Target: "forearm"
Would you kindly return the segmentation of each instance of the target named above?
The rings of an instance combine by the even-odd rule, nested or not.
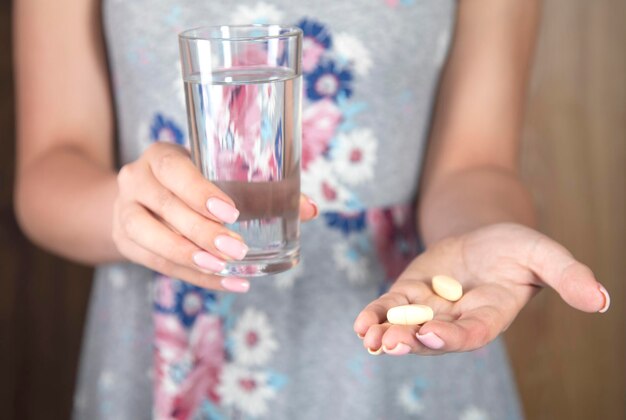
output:
[[[94,264],[122,259],[111,238],[113,206],[117,191],[116,175],[112,170],[96,163],[77,149],[69,147],[59,147],[28,163],[28,167],[20,168],[16,185],[16,211],[21,227],[33,242],[54,253],[82,263]]]
[[[421,235],[427,246],[449,236],[458,235],[489,224],[504,222],[511,222],[534,226],[535,216],[531,195],[514,172],[495,167],[481,166],[452,173],[432,182],[425,182],[418,206],[418,222]]]

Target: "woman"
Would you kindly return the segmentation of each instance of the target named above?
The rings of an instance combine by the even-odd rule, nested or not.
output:
[[[517,177],[517,160],[524,94],[538,17],[538,1],[492,0],[425,0],[353,2],[244,1],[231,6],[216,2],[142,1],[63,1],[23,0],[15,5],[19,144],[16,210],[23,229],[35,242],[65,257],[99,266],[93,292],[75,408],[76,418],[197,418],[341,419],[346,418],[521,418],[500,335],[539,288],[550,285],[574,308],[589,312],[608,310],[609,296],[590,271],[560,245],[530,228],[535,222],[530,196]],[[246,245],[232,238],[222,223],[238,217],[231,199],[199,175],[183,148],[185,114],[179,70],[176,33],[198,25],[253,22],[298,22],[304,32],[303,191],[319,204],[320,217],[302,227],[302,266],[275,278],[248,280],[212,276],[225,260],[245,255]],[[436,318],[420,327],[390,326],[384,316],[390,307],[413,302],[432,306]],[[427,281],[435,274],[449,274],[462,281],[466,295],[454,305],[432,294]],[[319,212],[310,199],[302,198],[301,217],[308,220]],[[362,346],[374,354],[448,355],[434,358],[369,356]],[[121,170],[117,173],[113,150],[117,136]],[[427,249],[417,258],[417,230]]]

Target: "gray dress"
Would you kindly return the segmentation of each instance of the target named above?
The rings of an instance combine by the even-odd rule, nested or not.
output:
[[[521,414],[506,355],[499,339],[479,351],[435,357],[369,355],[351,329],[354,318],[367,303],[383,292],[418,250],[413,214],[421,163],[440,71],[447,54],[454,24],[455,0],[268,1],[162,0],[105,0],[103,5],[105,34],[109,52],[122,162],[134,161],[150,143],[157,140],[187,143],[186,118],[176,36],[183,29],[202,25],[262,22],[298,24],[304,32],[303,190],[320,203],[321,217],[302,227],[302,262],[296,269],[273,277],[254,279],[250,293],[243,296],[207,291],[130,264],[106,265],[97,269],[86,331],[74,413],[76,419],[339,419],[519,419]]]

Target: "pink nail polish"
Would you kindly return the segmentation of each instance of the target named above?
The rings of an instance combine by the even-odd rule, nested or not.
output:
[[[386,348],[386,346],[383,346],[383,349],[386,354],[397,356],[405,355],[411,352],[411,347],[404,343],[398,343],[394,348],[390,349]]]
[[[208,199],[206,205],[209,211],[216,217],[226,223],[234,223],[239,216],[240,212],[236,208],[224,201],[218,198],[213,197]]]
[[[416,335],[417,338],[422,344],[431,349],[437,350],[442,348],[445,344],[443,340],[434,333],[433,332],[429,332],[421,336],[418,332]]]
[[[309,204],[313,207],[314,211],[314,216],[313,214],[312,219],[316,219],[319,214],[319,208],[316,202],[313,201],[310,197],[306,196],[305,196]]]
[[[195,264],[201,268],[214,272],[219,272],[225,269],[227,263],[208,253],[203,251],[195,252],[192,257]]]
[[[377,356],[378,355],[382,354],[383,350],[383,349],[381,346],[379,349],[375,350],[373,350],[368,347],[367,350],[369,354]]]
[[[215,238],[214,243],[217,249],[234,259],[239,260],[244,258],[248,251],[248,247],[243,243],[237,239],[226,235],[220,235]]]
[[[226,277],[221,280],[221,284],[223,288],[232,292],[241,293],[245,293],[249,291],[250,285],[248,280],[240,278]]]
[[[604,286],[600,286],[599,288],[600,292],[604,295],[604,303],[603,307],[599,310],[600,313],[604,313],[609,310],[610,304],[610,296]]]

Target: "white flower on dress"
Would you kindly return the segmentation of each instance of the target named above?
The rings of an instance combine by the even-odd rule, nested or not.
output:
[[[287,290],[293,288],[296,281],[303,273],[303,263],[304,262],[300,261],[297,266],[285,272],[275,275],[275,286],[280,290]]]
[[[302,191],[313,199],[318,204],[320,211],[342,211],[346,210],[348,201],[350,197],[350,193],[344,186],[340,184],[337,178],[334,174],[332,164],[325,157],[320,156],[309,164],[306,171],[302,171]]]
[[[355,72],[361,76],[366,76],[373,64],[370,52],[358,38],[352,35],[345,33],[339,33],[333,36],[333,49],[338,55],[347,61],[353,63]]]
[[[233,364],[226,364],[222,370],[219,384],[217,388],[217,392],[221,398],[221,403],[225,406],[231,406],[239,410],[244,414],[254,418],[268,413],[268,401],[276,397],[276,390],[268,384],[268,374],[264,372],[253,371],[243,367]]]
[[[349,282],[353,284],[363,284],[368,278],[367,274],[369,272],[367,259],[362,256],[354,249],[344,242],[341,242],[334,245],[333,250],[333,255],[334,261],[337,267],[344,272]]]
[[[471,405],[464,409],[459,418],[459,420],[488,420],[489,418],[488,414],[483,410],[475,406]]]
[[[417,396],[414,391],[414,388],[411,383],[405,383],[400,387],[398,395],[398,404],[409,414],[414,415],[418,415],[423,413],[425,407],[423,403]]]
[[[231,21],[235,24],[277,24],[282,21],[283,13],[280,11],[273,5],[262,2],[260,2],[253,6],[240,5],[231,16]]]
[[[170,361],[175,360],[176,356],[178,355],[173,349],[165,347],[166,348],[161,349],[160,351],[162,358],[166,361]]]
[[[331,151],[333,168],[340,180],[350,185],[355,185],[374,178],[374,168],[376,161],[377,147],[378,143],[373,133],[370,129],[364,129],[356,129],[346,133],[339,134]]]
[[[237,363],[247,366],[263,365],[269,361],[272,355],[278,347],[271,324],[266,314],[253,308],[247,308],[239,318],[232,332],[233,347],[234,357]]]

